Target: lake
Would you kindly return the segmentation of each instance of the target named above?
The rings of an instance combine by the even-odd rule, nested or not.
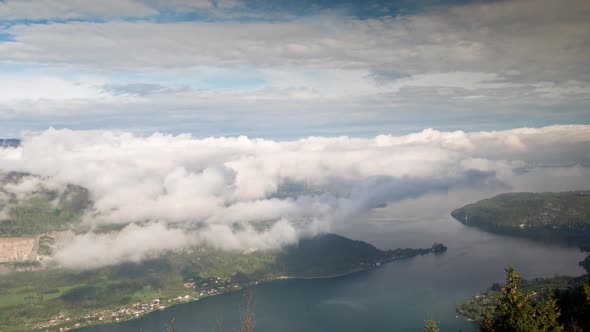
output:
[[[251,289],[256,305],[256,332],[294,331],[401,331],[422,332],[425,319],[437,320],[442,331],[475,331],[475,325],[455,316],[455,305],[504,278],[504,268],[512,264],[525,278],[561,275],[581,275],[584,271],[577,264],[586,256],[576,248],[492,234],[462,225],[443,212],[437,218],[392,220],[390,215],[400,213],[387,208],[375,210],[370,216],[363,216],[363,222],[336,226],[337,233],[370,242],[381,248],[412,247],[429,247],[435,241],[444,243],[449,249],[445,254],[423,256],[387,264],[377,269],[334,279],[286,280],[261,284]],[[87,328],[79,331],[94,332],[166,331],[165,325],[175,318],[177,331],[218,331],[218,321],[222,321],[226,331],[231,331],[237,324],[241,292],[221,295],[173,307],[124,323]],[[396,206],[391,209],[411,208],[411,206]]]

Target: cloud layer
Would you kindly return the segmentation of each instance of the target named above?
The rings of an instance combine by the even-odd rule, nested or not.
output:
[[[0,43],[0,55],[3,61],[11,61],[85,66],[102,70],[111,68],[127,70],[139,70],[176,67],[246,65],[268,67],[357,68],[374,70],[389,78],[388,73],[398,77],[418,74],[462,71],[475,72],[501,72],[526,79],[557,81],[566,80],[587,80],[590,48],[586,35],[590,28],[587,18],[590,13],[590,7],[585,0],[574,0],[565,5],[549,0],[479,3],[426,10],[412,15],[398,16],[386,16],[362,19],[318,12],[318,16],[295,20],[260,20],[244,22],[231,20],[166,22],[108,20],[104,22],[74,22],[9,26],[4,32],[13,36],[14,41]],[[46,8],[35,12],[41,14],[56,8],[69,8],[70,13],[81,12],[72,4],[80,2],[66,1],[60,6],[54,5],[63,1],[22,1],[23,5]],[[99,7],[87,5],[81,7],[103,19]],[[114,5],[125,7],[142,4],[130,1],[108,1]],[[506,57],[506,49],[512,52]],[[4,7],[11,6],[10,0]]]
[[[334,132],[366,136],[401,128],[399,134],[434,126],[443,130],[463,128],[467,125],[476,130],[503,129],[518,126],[544,126],[552,124],[589,123],[590,82],[589,3],[583,0],[572,0],[564,4],[549,0],[446,2],[415,2],[413,11],[387,7],[392,1],[368,2],[378,8],[371,16],[337,5],[343,2],[304,2],[303,7],[248,1],[126,0],[101,2],[61,0],[19,1],[0,1],[0,36],[0,85],[7,86],[0,91],[0,130],[16,136],[24,129],[40,130],[49,126],[81,129],[114,128],[143,133],[156,131],[221,135],[249,134],[276,138],[273,128],[290,138],[311,135],[330,135]],[[358,7],[369,6],[360,1],[346,2]],[[227,128],[227,119],[233,119],[232,128]]]
[[[243,137],[198,139],[191,136],[155,134],[143,137],[124,132],[53,130],[26,136],[21,147],[0,149],[0,170],[25,171],[51,179],[52,183],[73,183],[89,188],[95,208],[87,214],[85,222],[91,225],[116,224],[127,225],[121,233],[102,235],[89,233],[78,237],[55,256],[66,267],[93,267],[125,261],[137,261],[165,250],[177,249],[189,244],[207,244],[223,249],[270,249],[294,242],[301,236],[329,230],[340,223],[347,223],[377,206],[434,193],[465,189],[510,190],[528,170],[543,167],[564,167],[574,169],[590,165],[590,126],[553,126],[542,128],[527,128],[493,132],[442,132],[430,129],[403,136],[380,135],[373,138],[313,137],[291,141],[276,141]]]

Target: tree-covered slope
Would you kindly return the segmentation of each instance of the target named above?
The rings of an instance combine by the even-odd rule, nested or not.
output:
[[[373,264],[377,261],[386,257],[384,252],[365,242],[352,240],[335,234],[326,234],[310,238],[302,239],[296,244],[285,248],[278,256],[278,264],[283,267],[288,274],[293,274],[303,276],[322,276],[343,273]]]
[[[33,236],[52,231],[66,229],[79,220],[84,211],[90,204],[88,189],[74,185],[68,185],[63,188],[48,188],[41,186],[25,194],[19,192],[13,187],[21,185],[23,181],[34,181],[36,177],[23,173],[14,173],[0,174],[0,237],[17,236]]]
[[[169,252],[155,258],[138,263],[127,263],[86,271],[78,271],[55,268],[6,274],[0,280],[0,331],[27,331],[46,323],[53,328],[102,323],[135,318],[134,314],[126,314],[138,304],[150,304],[157,298],[161,305],[165,306],[250,286],[260,281],[279,279],[286,277],[325,277],[345,274],[375,267],[379,263],[430,253],[440,253],[440,245],[424,249],[401,249],[382,251],[367,243],[353,240],[332,233],[301,240],[298,245],[291,246],[279,251],[222,251],[206,247],[193,247],[174,252]],[[114,316],[112,312],[122,312]]]
[[[0,264],[0,331],[28,331],[32,329],[62,328],[130,319],[158,308],[250,286],[260,281],[279,279],[287,277],[326,277],[346,274],[375,267],[389,261],[445,251],[446,247],[436,243],[432,248],[380,250],[365,242],[353,240],[333,234],[324,234],[300,240],[297,244],[276,250],[221,251],[204,245],[186,247],[178,250],[164,252],[139,263],[126,263],[84,271],[62,269],[50,259],[55,241],[51,231],[74,229],[84,212],[91,207],[88,190],[74,185],[47,185],[38,177],[23,173],[0,173],[0,240],[9,241],[19,236],[35,243],[33,251],[49,259],[31,258],[27,261],[13,260]],[[120,226],[109,225],[88,231],[114,234],[121,231]],[[59,241],[70,241],[66,238]]]
[[[486,317],[492,317],[502,292],[502,284],[495,283],[486,291],[478,294],[466,301],[457,305],[456,310],[460,315],[470,320],[481,321]],[[556,276],[551,278],[541,278],[529,280],[523,280],[521,285],[523,290],[535,294],[535,298],[539,298],[543,299],[552,296],[558,290],[563,290],[575,287],[582,279],[564,276]]]
[[[435,243],[431,248],[400,248],[386,251],[378,249],[372,245],[362,241],[354,240],[334,234],[324,234],[313,237],[301,239],[297,244],[285,247],[277,255],[277,267],[289,276],[310,277],[322,277],[339,275],[369,268],[387,262],[432,253],[439,254],[444,252],[448,249],[442,244]]]
[[[521,280],[519,274],[511,268],[507,268],[506,284],[495,284],[487,291],[477,295],[462,304],[457,305],[457,312],[467,319],[480,322],[478,332],[494,332],[513,331],[517,332],[576,331],[590,331],[590,280],[587,275],[580,277],[557,277],[542,279],[536,279],[529,281]]]
[[[590,191],[576,191],[574,192],[542,193],[508,193],[485,199],[452,211],[451,215],[459,221],[467,225],[478,227],[491,232],[528,238],[535,241],[546,242],[564,243],[571,246],[578,246],[583,251],[590,252]],[[579,265],[590,272],[590,255]]]
[[[489,228],[522,229],[581,229],[590,230],[590,191],[578,191],[574,192],[544,193],[506,193],[468,205],[452,211],[451,215],[464,224]]]

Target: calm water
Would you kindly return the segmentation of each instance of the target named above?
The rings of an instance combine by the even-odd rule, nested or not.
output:
[[[485,289],[494,282],[503,280],[503,269],[509,265],[515,266],[525,278],[560,275],[581,275],[584,271],[576,264],[585,257],[578,249],[551,244],[536,243],[529,240],[495,235],[464,226],[447,216],[417,220],[390,220],[391,211],[383,209],[364,219],[363,223],[339,226],[338,233],[369,241],[381,248],[430,246],[434,241],[442,242],[449,247],[448,253],[438,256],[431,255],[388,264],[378,269],[345,277],[321,280],[299,280],[277,281],[252,288],[256,303],[256,331],[264,332],[277,331],[422,331],[425,318],[437,320],[442,331],[475,331],[474,325],[456,317],[454,309],[456,304]],[[165,331],[165,325],[175,318],[178,331],[216,331],[218,319],[222,320],[226,331],[231,331],[237,322],[240,293],[227,294],[169,308],[126,323],[83,329],[90,332],[113,331]]]

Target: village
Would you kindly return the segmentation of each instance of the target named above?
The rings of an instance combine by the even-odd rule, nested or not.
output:
[[[205,297],[219,294],[227,291],[240,289],[242,286],[230,278],[216,277],[212,277],[204,280],[196,281],[193,279],[188,279],[183,285],[188,291],[189,289],[193,292],[180,295],[167,299],[156,298],[148,302],[139,302],[119,307],[113,310],[106,310],[89,313],[79,317],[62,312],[48,320],[35,324],[33,329],[49,331],[68,331],[91,325],[120,322],[136,318],[157,310],[162,310],[170,306],[181,303],[198,300]]]

